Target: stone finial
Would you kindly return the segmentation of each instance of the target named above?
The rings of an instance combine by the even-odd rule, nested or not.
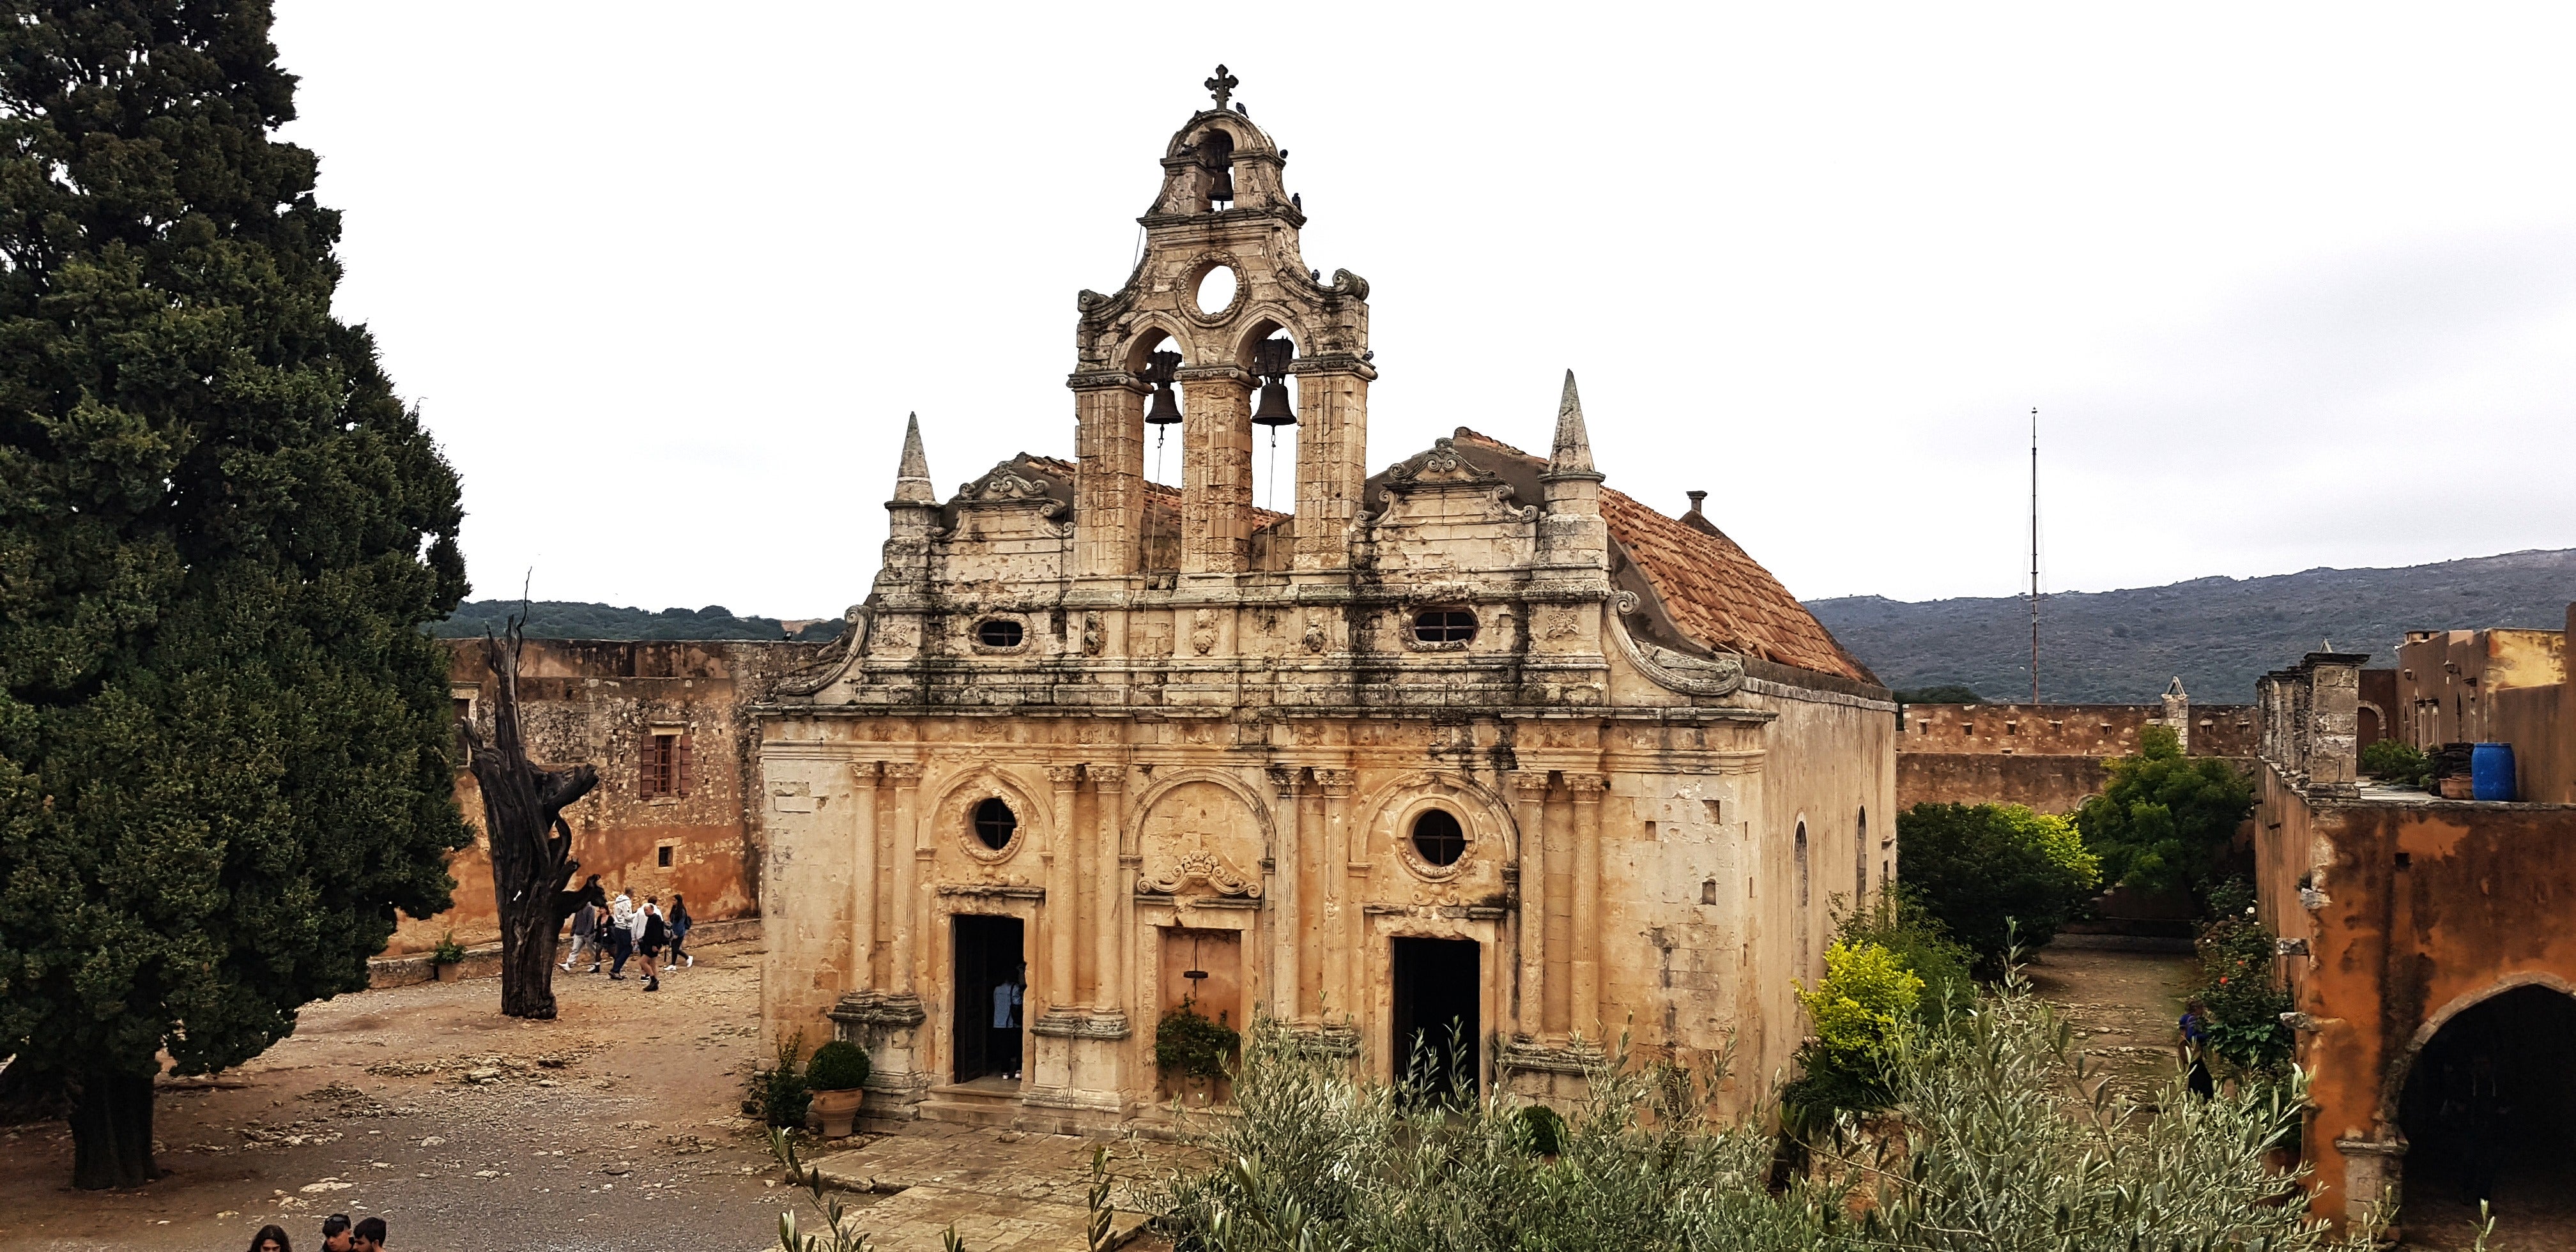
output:
[[[1703,514],[1704,501],[1709,493],[1704,490],[1690,490],[1685,493],[1690,501],[1689,514],[1694,515],[1699,515]]]
[[[1239,86],[1239,80],[1229,72],[1225,65],[1221,64],[1216,67],[1215,74],[1204,82],[1203,86],[1212,93],[1216,110],[1222,111],[1227,108],[1234,88]]]
[[[910,414],[899,469],[894,500],[899,503],[935,504],[938,500],[929,476],[917,415]]]
[[[2165,694],[2169,697],[2181,697],[2187,694],[2178,675],[2173,677]]]
[[[1553,446],[1546,477],[1582,476],[1597,479],[1603,477],[1595,468],[1573,371],[1568,369],[1565,376]]]

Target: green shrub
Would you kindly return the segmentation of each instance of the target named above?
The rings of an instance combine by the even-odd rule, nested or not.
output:
[[[2253,892],[2240,878],[2211,890],[2211,904],[2216,916],[2202,926],[2195,941],[2202,971],[2191,997],[2200,1003],[2206,1015],[2207,1052],[2246,1073],[2277,1078],[2284,1072],[2294,1051],[2294,1038],[2279,1016],[2294,1009],[2292,997],[2275,985],[2276,935],[2255,917]]]
[[[1924,986],[1917,1007],[1918,1019],[1934,1025],[1950,1013],[1975,1003],[1976,989],[1971,973],[1973,954],[1949,937],[1943,925],[1923,906],[1919,893],[1911,885],[1892,883],[1861,909],[1842,917],[1835,938],[1849,944],[1866,944],[1888,949],[1903,967],[1923,979]]]
[[[2074,817],[2085,844],[2099,859],[2104,881],[2148,891],[2202,896],[2219,877],[2231,842],[2254,806],[2251,782],[2232,765],[2216,758],[2187,758],[2173,729],[2150,725],[2142,730],[2139,754],[2106,762],[2111,775],[2103,793],[2085,802]]]
[[[806,1063],[804,1083],[811,1091],[842,1091],[863,1087],[870,1074],[871,1066],[867,1053],[852,1042],[836,1039],[819,1046]]]
[[[1226,1025],[1221,1018],[1213,1021],[1196,1011],[1194,998],[1184,998],[1180,1005],[1164,1015],[1158,1024],[1154,1048],[1157,1067],[1166,1074],[1177,1073],[1190,1078],[1212,1080],[1225,1077],[1226,1067],[1241,1045],[1240,1033]]]
[[[1804,1137],[1822,1129],[1835,1111],[1884,1109],[1892,1097],[1887,1070],[1896,1035],[1902,1024],[1915,1020],[1926,982],[1888,949],[1873,944],[1835,941],[1825,953],[1826,972],[1815,988],[1797,992],[1813,1028],[1813,1038],[1797,1055],[1804,1073],[1782,1091],[1790,1129]]]
[[[2033,947],[2043,945],[2086,904],[2102,882],[2102,869],[2067,818],[2040,814],[2019,805],[1925,803],[1898,816],[1900,875],[1924,914],[1970,955],[1974,972],[1986,978],[1999,975],[2014,942]]]
[[[465,948],[456,941],[451,930],[445,933],[431,955],[431,959],[434,965],[454,965],[462,962],[465,955]]]
[[[2361,772],[2393,785],[2421,789],[2432,774],[2433,762],[2427,754],[2410,744],[2395,739],[2381,739],[2362,749],[2358,759]]]
[[[811,1102],[811,1090],[799,1072],[798,1065],[802,1036],[800,1032],[780,1040],[774,1066],[754,1069],[748,1080],[748,1096],[743,1105],[745,1115],[759,1118],[767,1126],[792,1129],[803,1125]]]

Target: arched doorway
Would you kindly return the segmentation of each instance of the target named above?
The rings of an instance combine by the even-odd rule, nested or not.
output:
[[[2399,1106],[2399,1122],[2407,1140],[2401,1223],[2412,1241],[2465,1246],[2476,1219],[2481,1198],[2490,1202],[2498,1219],[2498,1240],[2505,1243],[2509,1230],[2564,1229],[2576,1212],[2576,1132],[2576,998],[2552,987],[2529,984],[2497,994],[2454,1015],[2425,1043],[2410,1067]]]

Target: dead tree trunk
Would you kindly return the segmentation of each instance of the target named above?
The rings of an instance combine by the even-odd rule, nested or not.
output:
[[[482,794],[503,949],[501,966],[503,1013],[524,1018],[553,1019],[558,1011],[551,986],[561,925],[585,896],[599,893],[595,874],[579,891],[565,889],[580,863],[570,857],[571,831],[559,814],[597,785],[598,774],[591,764],[549,771],[529,762],[522,739],[516,683],[522,641],[521,618],[511,617],[503,640],[486,639],[488,663],[499,681],[488,745],[467,722],[462,727],[472,769]]]

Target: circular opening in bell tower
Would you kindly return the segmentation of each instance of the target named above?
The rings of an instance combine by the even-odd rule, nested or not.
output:
[[[1193,295],[1193,300],[1200,315],[1210,317],[1220,316],[1232,308],[1237,298],[1239,285],[1238,277],[1231,266],[1218,265],[1211,268],[1198,279]]]

